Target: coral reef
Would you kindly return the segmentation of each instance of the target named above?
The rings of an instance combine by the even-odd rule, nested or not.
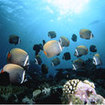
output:
[[[8,74],[6,73],[0,76],[0,104],[72,104],[93,104],[105,104],[105,69],[99,68],[97,69],[95,65],[92,64],[92,60],[90,59],[88,59],[84,64],[84,68],[78,69],[75,71],[70,68],[66,69],[56,69],[57,72],[55,76],[51,75],[46,75],[46,76],[41,73],[40,66],[39,68],[33,64],[30,68],[26,73],[27,81],[20,85],[16,85],[10,84],[10,82],[8,80]]]
[[[21,87],[17,86],[10,85],[6,86],[0,86],[0,98],[1,96],[0,100],[3,100],[1,101],[0,102],[1,103],[18,103],[18,95],[22,94],[23,93],[24,93],[27,88],[22,86]],[[12,100],[11,101],[11,99],[12,99]]]
[[[101,104],[99,103],[104,104],[105,104],[105,99],[101,96],[96,93],[95,87],[94,83],[90,82],[87,80],[81,81],[77,79],[72,79],[74,80],[70,80],[66,82],[63,88],[63,92],[62,103],[66,104],[70,104],[70,103],[74,104],[78,103],[79,104],[94,104],[92,103],[97,104]]]

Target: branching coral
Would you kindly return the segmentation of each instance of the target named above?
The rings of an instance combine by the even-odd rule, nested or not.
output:
[[[73,104],[91,104],[95,103],[93,104],[98,104],[102,103],[102,105],[105,101],[105,99],[97,94],[95,90],[95,86],[94,83],[87,81],[89,80],[81,81],[77,79],[72,79],[74,80],[70,80],[66,82],[63,88],[63,92],[62,103],[68,104],[72,103]],[[93,96],[96,97],[98,98],[93,98]]]

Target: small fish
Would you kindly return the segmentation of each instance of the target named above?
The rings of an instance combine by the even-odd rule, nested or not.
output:
[[[11,49],[8,53],[7,58],[7,62],[10,63],[16,64],[21,66],[24,67],[28,66],[29,64],[29,56],[27,52],[22,49],[18,48],[15,48]]]
[[[50,40],[52,41],[45,42],[47,43],[43,46],[44,54],[49,58],[56,56],[62,52],[62,48],[59,42],[55,40]]]
[[[36,44],[33,46],[33,50],[37,53],[34,55],[38,55],[41,50],[43,50],[43,48],[42,44]]]
[[[37,55],[35,58],[35,64],[37,64],[41,65],[42,61],[40,55]]]
[[[74,55],[78,57],[88,54],[88,48],[86,46],[82,45],[81,45],[77,47],[76,47]]]
[[[81,38],[86,39],[92,39],[94,36],[90,30],[86,29],[81,29],[79,33]]]
[[[72,67],[73,65],[73,70],[78,70],[76,69],[84,68],[84,61],[83,60],[79,58],[80,59],[78,59],[74,61],[73,62]]]
[[[24,68],[21,67],[21,66],[14,64],[8,64],[4,66],[2,72],[3,74],[3,72],[7,72],[9,75],[9,79],[11,83],[15,84],[19,83],[17,84],[22,84],[24,82],[25,78],[25,72]]]
[[[97,49],[95,45],[91,45],[90,47],[90,51],[93,52],[97,52]]]
[[[70,45],[70,41],[68,40],[69,39],[64,36],[61,36],[59,41],[62,47],[68,47]]]
[[[48,33],[48,37],[52,38],[51,39],[56,37],[56,32],[54,31],[49,31]]]
[[[69,52],[66,52],[66,54],[65,52],[62,58],[62,59],[69,60],[71,59],[71,56]]]
[[[96,20],[92,22],[88,25],[94,25],[101,22],[99,21],[101,20]]]
[[[15,44],[16,45],[20,43],[21,41],[19,37],[20,36],[14,35],[10,35],[9,38],[9,43],[11,44]]]
[[[47,74],[48,72],[48,68],[46,64],[42,64],[41,66],[41,70],[43,74]]]
[[[77,35],[75,34],[73,34],[71,40],[72,38],[72,41],[76,42],[77,40]]]
[[[101,59],[99,54],[98,53],[94,55],[93,58],[93,64],[96,65],[101,65],[102,63]]]
[[[57,57],[53,59],[52,62],[52,66],[56,66],[60,64],[60,59]]]
[[[43,42],[43,47],[45,45],[46,41],[44,39]]]

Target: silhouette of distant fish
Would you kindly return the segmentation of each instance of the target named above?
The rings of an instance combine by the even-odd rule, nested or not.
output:
[[[48,33],[48,37],[52,38],[51,39],[56,37],[56,32],[54,31],[49,31]]]
[[[96,20],[92,21],[89,25],[94,25],[100,23],[100,20]]]
[[[46,42],[47,41],[43,40],[43,47],[44,45]]]
[[[11,44],[15,44],[16,45],[20,43],[21,41],[19,37],[20,36],[14,35],[10,35],[9,38],[9,43]]]
[[[65,60],[70,60],[71,58],[71,56],[69,52],[65,52],[67,53],[64,53],[63,57],[61,58]]]
[[[97,52],[97,49],[95,45],[91,45],[90,47],[90,51],[93,52]]]
[[[71,39],[72,39],[73,42],[76,42],[77,40],[77,35],[75,34],[73,34]]]
[[[33,46],[33,50],[36,52],[35,55],[39,55],[38,54],[42,49],[43,51],[43,45],[41,44],[36,44]]]

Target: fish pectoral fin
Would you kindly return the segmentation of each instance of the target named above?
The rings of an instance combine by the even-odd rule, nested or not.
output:
[[[44,53],[47,57],[47,52],[45,51],[44,52]]]
[[[1,73],[4,73],[3,69],[2,68]]]
[[[11,55],[9,52],[7,56],[8,58],[9,60],[11,56]]]

